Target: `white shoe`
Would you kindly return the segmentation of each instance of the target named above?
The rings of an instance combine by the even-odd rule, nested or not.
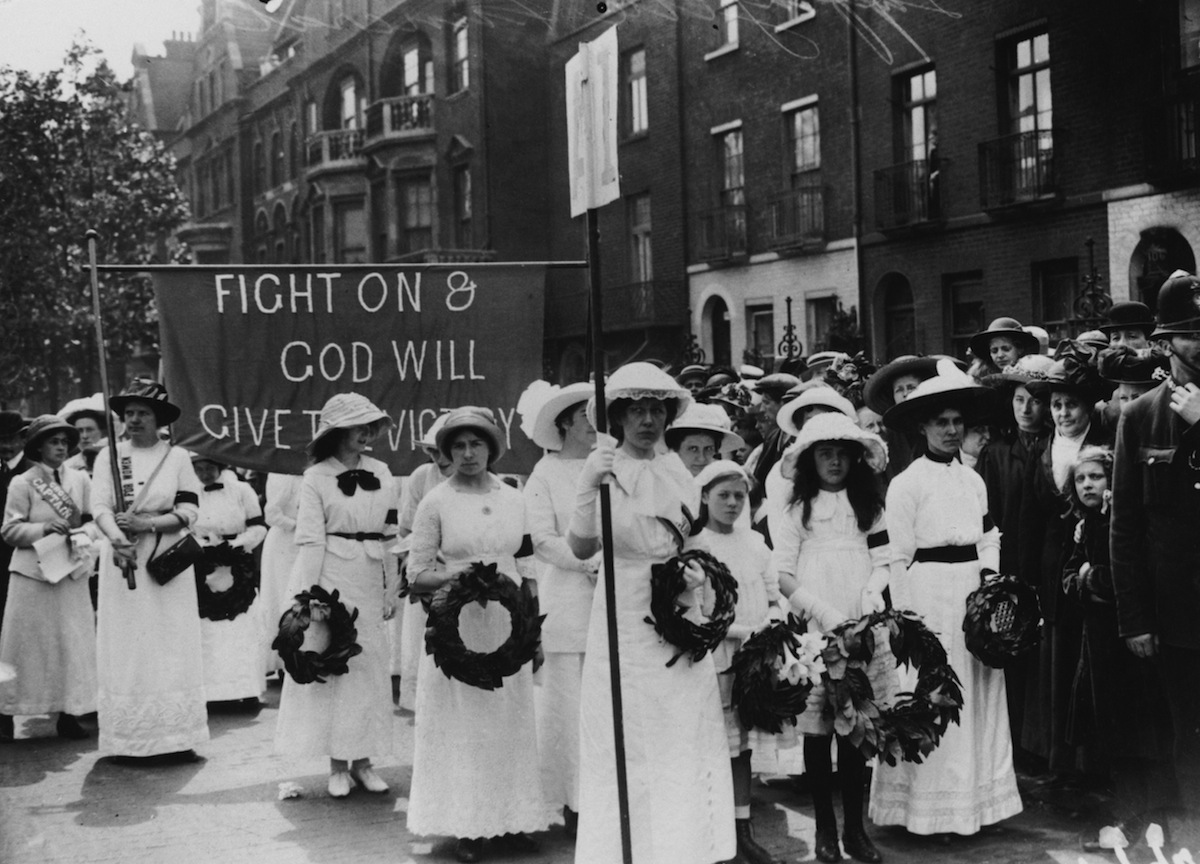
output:
[[[388,784],[377,775],[370,766],[359,769],[351,769],[349,773],[352,778],[365,790],[372,793],[384,793],[388,791]]]
[[[327,788],[330,796],[336,798],[342,798],[346,797],[350,794],[352,786],[351,775],[345,771],[335,771],[330,774]]]

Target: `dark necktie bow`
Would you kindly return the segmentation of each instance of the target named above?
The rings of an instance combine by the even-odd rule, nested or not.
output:
[[[337,486],[346,496],[353,496],[357,488],[361,488],[366,491],[375,491],[381,489],[381,484],[379,478],[369,471],[358,469],[344,471],[337,476]]]
[[[224,484],[219,482],[208,484],[203,487],[204,491],[208,492],[211,491],[221,490],[224,488]]]

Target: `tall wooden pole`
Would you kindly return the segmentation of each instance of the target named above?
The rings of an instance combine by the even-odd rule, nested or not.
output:
[[[607,482],[600,486],[601,541],[605,576],[604,581],[608,641],[614,748],[623,864],[632,864],[631,830],[623,723],[623,710],[620,669],[614,566],[611,491]],[[604,387],[605,368],[602,333],[602,314],[598,214],[596,208],[588,208],[587,216],[588,253],[591,313],[592,365],[595,387],[597,434],[607,433],[607,416]]]

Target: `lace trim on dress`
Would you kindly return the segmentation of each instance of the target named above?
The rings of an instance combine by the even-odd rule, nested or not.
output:
[[[146,756],[192,749],[209,739],[203,690],[191,690],[152,697],[142,696],[101,696],[99,705],[100,751],[115,755]]]

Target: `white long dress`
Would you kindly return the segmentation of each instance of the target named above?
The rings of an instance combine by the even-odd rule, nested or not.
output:
[[[951,724],[937,749],[920,764],[880,765],[874,773],[869,803],[869,816],[877,825],[902,825],[915,834],[952,833],[969,834],[1022,811],[1013,765],[1004,673],[981,664],[966,648],[962,626],[967,596],[980,585],[980,568],[998,569],[1000,535],[988,516],[986,487],[979,475],[956,460],[944,464],[923,455],[892,481],[887,494],[887,523],[893,563],[891,584],[895,606],[914,610],[940,638],[961,681],[964,701],[959,725]],[[979,559],[963,563],[913,562],[917,549],[975,545]]]
[[[266,688],[263,670],[265,666],[261,613],[261,597],[256,597],[247,610],[231,620],[215,621],[201,618],[205,691],[208,702],[229,701],[260,697]],[[254,489],[238,478],[232,471],[223,470],[217,483],[223,488],[201,492],[198,516],[192,531],[204,546],[215,546],[235,538],[243,541],[246,551],[251,551],[261,543],[267,531],[263,525],[261,507]],[[233,582],[230,567],[217,567],[204,580],[212,591],[224,590]]]
[[[575,485],[585,460],[563,458],[559,453],[549,453],[535,465],[524,488],[527,523],[540,568],[538,574],[540,609],[546,616],[541,632],[545,660],[535,692],[539,754],[544,795],[548,805],[579,810],[579,702],[588,626],[595,582],[568,547],[565,537],[576,502]]]
[[[209,739],[203,680],[201,637],[194,573],[190,567],[160,587],[144,568],[155,547],[156,535],[149,533],[137,537],[136,589],[130,591],[106,544],[100,556],[97,632],[99,750],[103,754],[141,757],[193,749]],[[150,448],[131,447],[126,441],[117,445],[122,456],[130,459],[132,483],[126,485],[126,505],[131,507],[165,453],[166,459],[137,508],[142,514],[159,515],[173,510],[190,525],[195,521],[200,488],[187,451],[160,441]],[[115,500],[110,463],[111,447],[99,453],[94,469],[92,506],[97,518],[113,509]],[[184,537],[182,529],[161,535],[160,553]]]
[[[307,469],[302,482],[296,532],[298,551],[288,590],[291,596],[316,584],[329,591],[338,590],[340,602],[358,614],[355,625],[362,652],[348,660],[348,673],[328,677],[325,682],[298,684],[289,676],[284,681],[275,738],[275,752],[350,760],[390,754],[394,750],[387,639],[383,619],[385,592],[394,576],[393,558],[383,552],[387,541],[333,536],[332,532],[377,534],[386,532],[387,513],[397,505],[393,480],[384,462],[361,455],[359,469],[373,473],[381,484],[376,492],[357,488],[351,496],[343,493],[337,485],[338,476],[348,469],[333,456]]]
[[[543,798],[539,774],[531,663],[505,679],[502,687],[490,692],[449,678],[433,664],[432,655],[423,654],[417,683],[414,758],[407,821],[407,830],[416,835],[447,835],[459,838],[483,838],[545,830],[556,818]],[[434,568],[438,551],[444,555],[446,573],[456,574],[474,562],[493,563],[510,578],[519,579],[516,555],[526,533],[522,495],[492,475],[489,490],[482,493],[469,492],[449,482],[438,485],[420,502],[413,528],[410,573],[417,574]],[[473,603],[460,610],[459,631],[468,649],[484,652],[496,649],[510,633],[509,614],[499,603],[484,607]]]
[[[641,864],[707,864],[732,858],[736,851],[730,758],[716,674],[711,655],[694,664],[685,657],[666,667],[677,650],[663,642],[649,623],[651,565],[667,561],[679,551],[674,534],[658,520],[659,515],[679,526],[682,504],[698,514],[699,496],[690,475],[677,458],[633,459],[618,449],[611,481],[616,603],[633,860]],[[581,698],[580,814],[575,856],[575,864],[612,864],[621,860],[621,838],[616,777],[604,575],[597,587],[590,620]]]
[[[406,600],[397,615],[403,619],[400,628],[400,660],[399,673],[401,677],[399,697],[400,708],[414,712],[416,704],[416,690],[421,660],[424,653],[424,638],[427,616],[425,608],[420,602],[410,602]],[[398,525],[399,536],[404,539],[411,535],[418,506],[428,492],[446,480],[435,463],[430,462],[418,467],[406,480],[402,494]]]
[[[302,476],[271,473],[268,477],[266,487],[265,519],[268,529],[262,548],[259,607],[261,615],[265,657],[265,670],[268,674],[284,668],[278,654],[270,646],[278,632],[279,619],[292,602],[292,596],[287,593],[291,572],[296,556],[295,532]]]
[[[44,580],[32,543],[43,536],[42,524],[56,517],[56,513],[31,484],[35,476],[52,483],[47,467],[36,465],[14,478],[9,486],[1,531],[4,542],[14,547],[7,605],[0,634],[0,661],[16,668],[18,678],[0,684],[0,715],[32,715],[57,712],[79,715],[96,710],[97,689],[95,625],[88,584],[95,558],[86,556],[77,570],[55,585]],[[60,467],[61,486],[77,507],[81,516],[90,511],[90,481],[85,471]]]

